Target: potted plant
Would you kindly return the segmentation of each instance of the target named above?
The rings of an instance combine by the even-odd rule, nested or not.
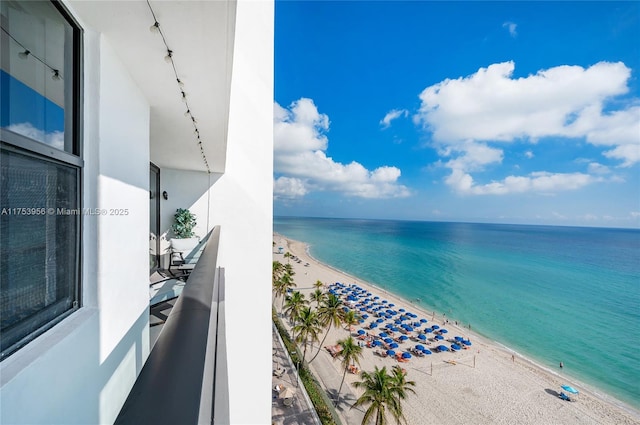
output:
[[[188,209],[178,208],[174,216],[174,223],[172,226],[172,230],[174,234],[174,238],[171,239],[171,245],[174,251],[189,252],[195,248],[199,242],[199,238],[195,237],[194,229],[197,223],[195,214],[191,213]]]

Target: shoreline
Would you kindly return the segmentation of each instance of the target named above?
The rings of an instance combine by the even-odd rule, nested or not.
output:
[[[487,395],[482,387],[489,386],[495,394],[487,398],[494,404],[502,399],[502,414],[510,410],[509,421],[496,421],[491,412],[495,405],[489,407],[480,400],[470,401],[456,394],[460,387],[446,388],[447,400],[455,396],[457,408],[442,415],[439,420],[443,423],[464,423],[464,421],[447,421],[447,418],[464,417],[468,423],[488,422],[515,423],[630,423],[640,423],[640,412],[632,406],[593,386],[584,383],[573,377],[566,376],[545,366],[509,347],[463,325],[454,325],[454,318],[447,318],[398,295],[319,261],[311,255],[309,244],[291,239],[274,232],[274,241],[281,240],[280,245],[299,258],[305,258],[301,265],[294,262],[295,278],[296,283],[304,281],[310,285],[298,285],[297,289],[304,293],[310,291],[315,280],[322,280],[326,285],[339,281],[348,285],[354,283],[399,305],[410,307],[420,316],[427,318],[432,323],[443,324],[443,320],[450,319],[446,326],[456,334],[473,340],[474,358],[488,359],[495,370],[478,372],[476,377],[473,372],[460,373],[461,368],[447,368],[447,374],[456,379],[474,378],[475,383],[465,383],[464,389],[475,395]],[[555,398],[561,383],[577,386],[580,390],[578,403],[567,403]],[[423,423],[420,412],[420,402],[415,407],[411,401],[415,396],[408,398],[406,415],[410,423]],[[510,387],[516,388],[523,387],[536,402],[523,403],[521,397],[513,396]],[[416,380],[418,387],[429,384],[436,374],[426,377],[411,373],[410,379]],[[441,353],[429,356],[432,366],[447,356],[454,356],[458,353]],[[522,413],[529,418],[531,411],[540,411],[541,405],[548,414],[523,421]],[[418,397],[427,402],[438,396],[438,388]],[[374,358],[374,362],[367,360],[368,365],[376,363],[390,367],[397,362]],[[316,275],[335,277],[336,281],[325,281],[321,278],[315,279]],[[425,363],[425,359],[417,358],[407,365]],[[591,418],[593,422],[579,418],[579,411]],[[467,405],[469,410],[459,415],[460,407]],[[274,258],[286,263],[280,254],[274,253]],[[567,412],[569,406],[577,408],[573,415]],[[438,400],[438,405],[447,405],[446,400]],[[526,383],[521,385],[517,382],[522,376]],[[325,344],[332,343],[331,332]],[[500,378],[490,379],[494,371]],[[506,403],[509,399],[522,405]],[[309,277],[313,269],[321,269]],[[462,361],[470,360],[458,354]],[[304,262],[309,262],[310,267],[305,267]],[[435,368],[444,369],[439,363]],[[371,350],[364,348],[365,355]],[[418,415],[413,417],[408,411]]]

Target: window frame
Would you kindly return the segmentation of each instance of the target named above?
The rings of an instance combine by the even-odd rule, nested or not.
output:
[[[75,170],[77,178],[76,185],[76,200],[79,210],[83,210],[84,171],[83,126],[84,94],[84,31],[71,12],[58,0],[48,0],[72,29],[72,62],[71,66],[73,78],[69,86],[65,85],[65,97],[68,93],[72,97],[70,113],[71,117],[67,118],[65,109],[65,121],[71,120],[70,128],[72,133],[72,153],[61,150],[14,132],[0,128],[0,146],[4,150],[45,161],[69,167]],[[76,217],[75,253],[75,261],[74,268],[76,277],[74,285],[72,307],[48,321],[13,344],[0,352],[0,361],[4,360],[81,308],[83,293],[82,245],[83,233],[83,215],[79,213]],[[47,310],[48,306],[41,310]]]

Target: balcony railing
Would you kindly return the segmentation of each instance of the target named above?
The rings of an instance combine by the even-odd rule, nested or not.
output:
[[[220,228],[216,226],[208,236],[207,244],[186,285],[170,314],[151,352],[115,422],[119,425],[148,423],[159,424],[200,424],[205,423],[220,424],[229,423],[227,362],[226,357],[224,294],[224,269],[217,267],[217,262]]]

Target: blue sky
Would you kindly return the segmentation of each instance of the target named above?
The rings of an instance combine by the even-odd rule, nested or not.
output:
[[[640,227],[640,2],[374,2],[276,1],[274,132],[274,214],[279,215],[629,227]]]

